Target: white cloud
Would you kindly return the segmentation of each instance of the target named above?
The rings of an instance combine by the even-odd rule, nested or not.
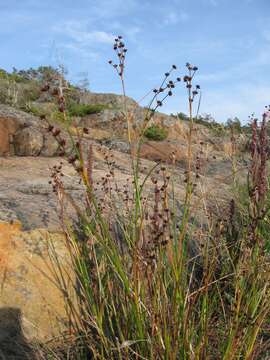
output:
[[[185,12],[170,11],[165,17],[164,20],[164,25],[175,25],[180,22],[186,22],[189,18],[188,14]]]
[[[94,32],[85,33],[85,39],[89,41],[94,41],[102,43],[112,43],[114,40],[115,36],[106,32],[102,31],[92,31]]]
[[[245,80],[249,78],[252,73],[260,68],[260,67],[268,65],[270,62],[270,49],[266,47],[262,49],[257,51],[257,54],[252,58],[237,64],[237,65],[227,68],[225,68],[220,71],[212,73],[206,74],[199,74],[196,79],[200,82],[219,82],[228,80],[233,79],[231,80],[236,81],[240,78]]]
[[[250,83],[232,86],[229,88],[207,90],[209,89],[203,89],[200,111],[200,114],[205,114],[207,113],[212,115],[217,122],[224,122],[229,118],[238,117],[242,123],[247,123],[248,117],[254,112],[256,116],[260,119],[266,105],[268,105],[270,101],[270,86],[257,84],[255,85]],[[171,102],[164,106],[163,110],[167,113],[187,112],[188,110],[185,94],[183,97],[173,97]]]
[[[110,44],[114,41],[115,35],[102,31],[96,30],[92,31],[88,31],[86,24],[78,21],[70,20],[72,21],[67,21],[63,23],[53,27],[53,30],[59,33],[61,33],[69,37],[78,43],[82,44],[87,45],[87,43],[110,43]]]
[[[53,26],[51,30],[54,35],[58,34],[61,36],[56,38],[55,43],[53,56],[58,64],[64,62],[63,60],[72,59],[75,55],[81,59],[79,60],[93,61],[97,61],[100,57],[99,51],[96,50],[97,47],[94,45],[107,44],[113,44],[115,37],[114,35],[105,31],[101,30],[89,30],[87,21],[68,20]]]
[[[138,24],[126,26],[121,23],[117,21],[113,21],[115,22],[110,23],[110,29],[116,30],[117,34],[122,35],[129,40],[136,41],[137,35],[141,33],[142,31],[142,27]]]
[[[204,112],[210,112],[217,121],[226,121],[230,117],[239,117],[244,122],[248,121],[248,117],[253,112],[260,118],[260,117],[264,110],[264,106],[269,103],[270,95],[270,86],[250,84],[242,84],[238,86],[232,86],[231,90],[219,90],[205,91],[203,95],[201,111]]]
[[[137,6],[141,6],[141,5],[138,1],[134,0],[91,0],[91,5],[92,11],[95,16],[97,16],[102,19],[113,19],[116,17],[123,16],[128,14],[137,8]]]
[[[81,46],[73,43],[61,43],[58,45],[58,49],[63,50],[67,50],[71,52],[73,52],[78,55],[80,55],[81,58],[87,59],[95,61],[99,59],[101,55],[96,52],[92,51],[91,50],[82,48]]]

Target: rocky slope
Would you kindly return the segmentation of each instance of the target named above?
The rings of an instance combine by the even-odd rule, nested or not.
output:
[[[59,157],[59,150],[57,142],[46,130],[47,125],[42,119],[5,105],[0,105],[0,249],[1,285],[0,305],[5,315],[2,320],[0,308],[0,341],[6,341],[4,330],[7,325],[1,327],[1,321],[7,322],[7,313],[13,313],[17,308],[22,314],[22,326],[29,338],[48,338],[61,327],[63,316],[63,305],[60,294],[50,280],[48,238],[53,240],[56,249],[65,263],[65,253],[60,223],[58,217],[58,204],[50,184],[50,169],[63,162],[64,183],[68,192],[80,203],[83,189],[72,166],[65,160]],[[112,154],[115,162],[115,179],[120,187],[131,174],[129,147],[127,141],[127,126],[120,109],[115,109],[122,104],[122,97],[111,94],[85,94],[82,102],[93,104],[100,103],[112,106],[97,114],[92,114],[76,119],[76,130],[71,127],[71,133],[85,126],[90,130],[84,139],[86,146],[92,143],[94,150],[94,180],[97,184],[107,173],[106,152]],[[229,199],[229,186],[231,182],[231,146],[229,141],[220,141],[209,129],[197,124],[194,131],[193,150],[194,156],[200,159],[200,182],[194,197],[194,204],[198,204],[202,198],[215,207],[217,200],[221,206]],[[188,123],[158,112],[151,121],[167,129],[168,136],[164,141],[158,142],[145,140],[141,149],[141,170],[146,173],[157,161],[163,162],[171,172],[176,184],[176,193],[180,203],[184,193],[184,174],[187,155],[187,145]],[[143,121],[144,109],[139,107],[133,100],[129,100],[128,106],[134,113],[132,120],[135,127]],[[203,223],[205,219],[202,209],[197,208],[197,221]],[[72,209],[69,209],[71,219],[73,215]],[[62,124],[57,123],[58,128],[63,128]],[[10,329],[14,327],[11,320]]]

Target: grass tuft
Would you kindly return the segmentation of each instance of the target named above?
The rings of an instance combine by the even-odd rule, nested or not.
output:
[[[150,140],[158,141],[162,141],[166,139],[168,135],[168,131],[164,128],[160,126],[156,125],[151,125],[151,126],[147,128],[144,134],[145,137]]]
[[[123,103],[128,129],[128,138],[131,148],[131,176],[121,185],[115,175],[113,154],[104,152],[108,172],[97,184],[94,177],[95,155],[92,144],[85,150],[83,135],[79,133],[67,160],[72,164],[85,188],[84,195],[85,208],[81,208],[65,189],[62,176],[62,165],[52,168],[51,182],[60,202],[60,216],[70,257],[70,266],[68,272],[63,268],[55,252],[51,252],[56,285],[61,290],[66,303],[69,330],[64,341],[72,351],[72,359],[154,359],[176,360],[202,359],[243,360],[258,359],[267,351],[270,310],[270,269],[268,247],[264,234],[269,222],[269,192],[266,161],[268,152],[267,122],[270,114],[267,109],[260,124],[253,118],[250,160],[246,184],[245,201],[238,202],[236,195],[226,205],[215,204],[214,210],[205,198],[195,197],[195,189],[204,185],[199,173],[200,165],[194,160],[192,143],[194,135],[193,124],[196,120],[193,107],[200,90],[199,85],[193,86],[193,80],[198,67],[186,63],[187,73],[183,78],[188,97],[189,113],[188,117],[189,131],[187,142],[188,158],[184,182],[184,197],[180,198],[175,188],[178,171],[177,167],[167,168],[158,164],[143,174],[140,170],[140,147],[147,132],[160,141],[161,130],[155,125],[148,127],[156,109],[163,105],[181,79],[168,80],[177,66],[172,66],[159,87],[153,90],[154,94],[143,122],[144,129],[137,129],[132,116]],[[124,75],[126,48],[121,36],[115,39],[114,49],[120,58],[119,63],[109,62],[117,71],[125,94]],[[58,142],[64,155],[66,150],[61,131],[50,125],[49,130]],[[77,224],[72,223],[65,213],[66,199],[77,213]],[[205,221],[201,224],[197,222],[195,208],[200,206],[205,212]],[[61,112],[66,116],[65,102],[61,94]],[[79,107],[73,114],[85,114],[85,107]],[[217,208],[222,216],[214,215]]]
[[[108,108],[108,106],[103,104],[71,104],[68,109],[68,112],[70,116],[77,116],[81,117],[92,114],[96,114],[101,112]]]

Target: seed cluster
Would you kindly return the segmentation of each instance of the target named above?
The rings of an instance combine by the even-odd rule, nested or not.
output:
[[[193,87],[193,79],[199,67],[191,65],[190,63],[186,63],[186,67],[188,71],[188,75],[185,75],[183,79],[189,94],[189,101],[193,102],[195,98],[199,93],[200,89],[200,85],[195,85],[197,86]]]
[[[267,124],[270,119],[270,106],[267,106],[260,125],[258,123],[258,119],[254,118],[254,115],[251,116],[252,126],[251,155],[251,164],[249,170],[249,184],[248,184],[250,200],[251,200],[250,207],[250,215],[252,220],[249,225],[249,235],[250,243],[253,244],[259,241],[258,235],[256,231],[259,222],[266,214],[268,210],[265,205],[265,201],[268,190],[267,167],[267,160],[269,157],[269,150],[267,130]]]
[[[117,73],[121,78],[124,76],[125,64],[126,54],[128,50],[127,49],[125,46],[125,44],[122,39],[123,39],[122,36],[118,36],[115,40],[115,42],[113,46],[113,50],[114,50],[116,54],[118,59],[118,63],[115,63],[111,60],[108,61],[109,64],[113,66],[113,67],[117,72]]]
[[[173,71],[177,69],[176,65],[172,65],[170,70],[164,74],[164,78],[159,88],[155,88],[153,89],[154,97],[151,102],[151,107],[155,100],[156,104],[155,109],[151,109],[155,111],[157,108],[162,106],[167,98],[173,95],[173,90],[176,87],[177,83],[181,81],[181,77],[178,77],[174,80],[170,79],[170,77]]]

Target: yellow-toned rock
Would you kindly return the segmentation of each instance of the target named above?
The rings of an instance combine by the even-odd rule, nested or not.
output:
[[[50,338],[63,329],[65,316],[63,299],[60,292],[53,283],[52,268],[52,263],[49,258],[52,251],[49,245],[50,241],[52,242],[58,257],[64,266],[67,260],[67,256],[64,244],[64,237],[59,233],[50,233],[45,230],[22,231],[19,223],[0,223],[0,325],[4,320],[11,330],[17,326],[14,322],[14,314],[19,312],[21,315],[23,331],[27,338],[31,340],[36,338],[40,340]],[[2,326],[0,326],[0,343],[4,336]],[[1,314],[6,314],[8,308],[9,318],[5,315],[5,319],[1,319]],[[11,323],[7,323],[10,316]]]

